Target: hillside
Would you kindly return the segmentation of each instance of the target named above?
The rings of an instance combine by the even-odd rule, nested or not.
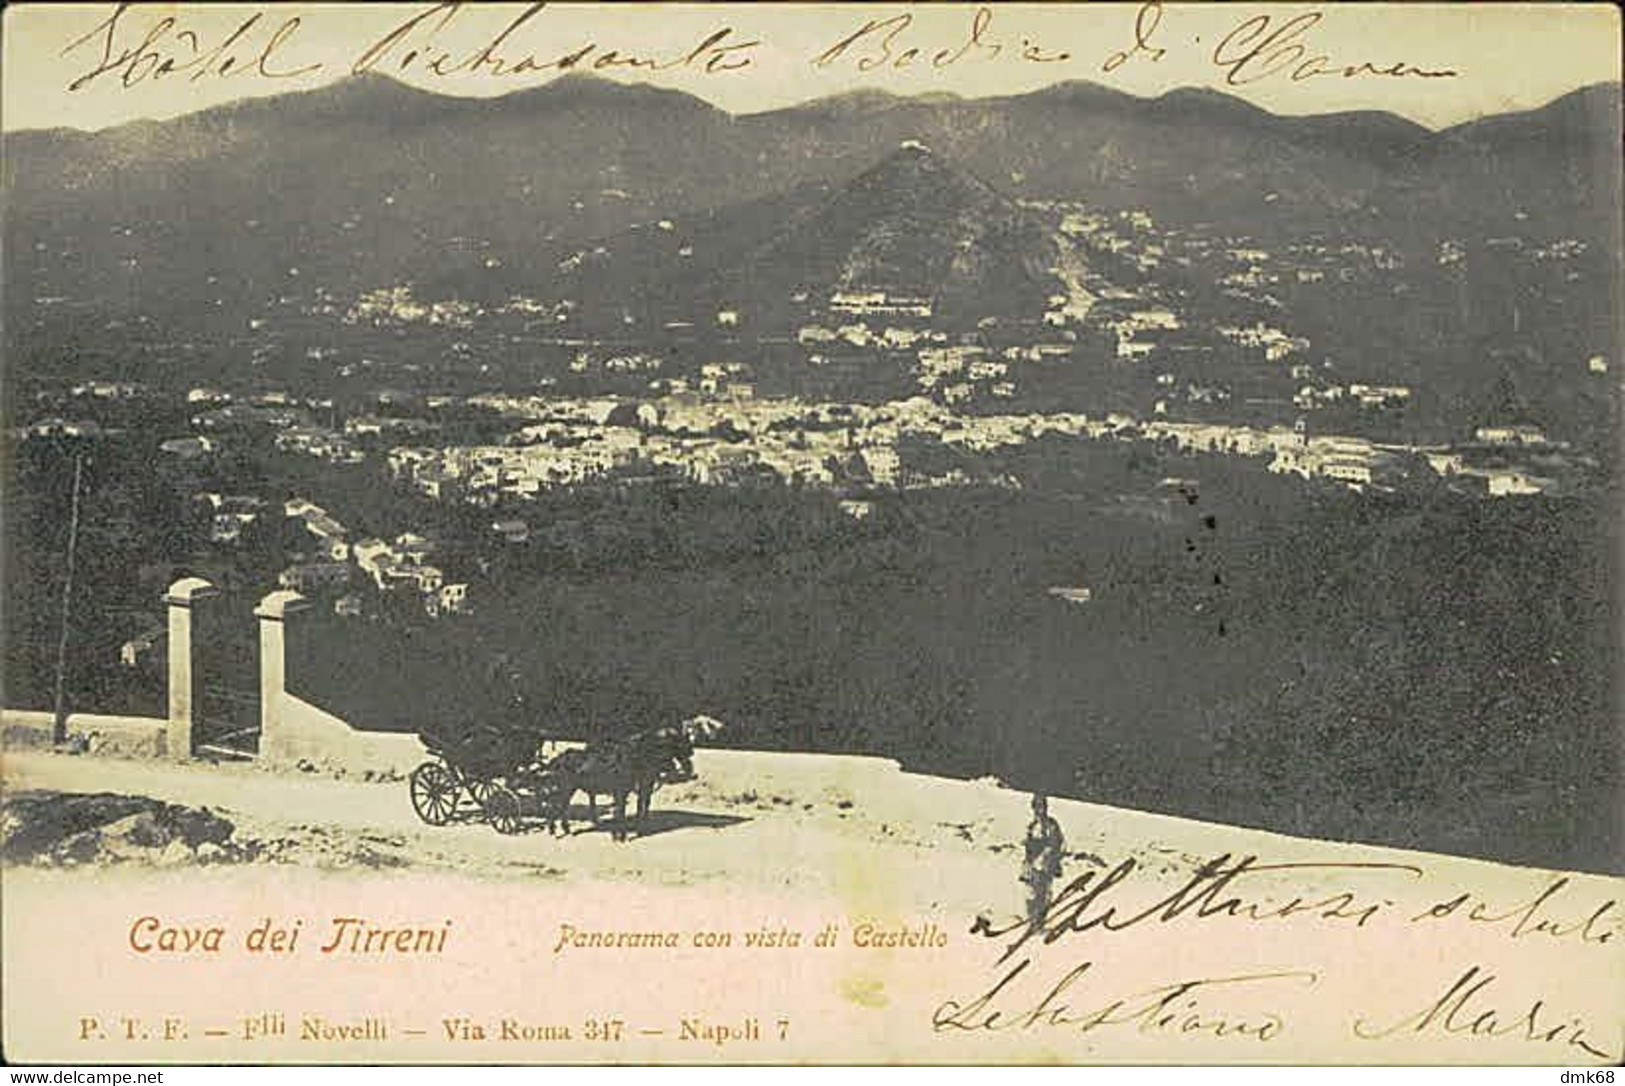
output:
[[[758,320],[798,294],[821,302],[837,291],[881,290],[893,295],[933,299],[938,311],[983,315],[1032,313],[1056,287],[1049,268],[1055,263],[1057,242],[1048,227],[996,189],[912,140],[843,185],[808,184],[784,193],[598,239],[562,259],[545,290],[583,301],[589,316],[608,307],[612,326],[620,309],[679,317],[746,300]],[[438,279],[437,288],[464,296],[477,287],[471,277]]]
[[[1065,83],[1027,95],[973,100],[864,93],[761,114],[733,117],[683,93],[575,76],[495,99],[452,98],[417,90],[379,76],[363,76],[314,91],[238,103],[163,122],[140,122],[95,133],[49,130],[11,134],[4,141],[6,275],[38,296],[68,296],[155,314],[264,302],[298,279],[340,292],[452,274],[483,284],[482,294],[524,293],[576,245],[644,223],[854,180],[909,139],[1016,198],[1079,197],[1104,207],[1142,207],[1171,222],[1205,219],[1258,235],[1336,228],[1357,212],[1369,223],[1434,234],[1446,224],[1499,221],[1516,209],[1579,234],[1596,233],[1617,202],[1617,86],[1592,87],[1532,113],[1483,120],[1435,135],[1384,113],[1281,118],[1218,92],[1183,90],[1144,100],[1086,83]],[[32,301],[12,290],[8,307]]]
[[[1055,243],[1043,227],[982,181],[944,162],[921,143],[909,142],[850,182],[819,208],[795,222],[749,263],[741,280],[761,283],[768,293],[787,293],[787,288],[838,289],[882,289],[892,293],[936,297],[944,306],[963,309],[973,302],[990,313],[1041,308]]]

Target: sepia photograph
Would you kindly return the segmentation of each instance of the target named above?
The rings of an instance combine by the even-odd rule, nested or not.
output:
[[[1622,112],[1619,9],[1609,5],[1152,3],[939,4],[17,3],[4,10],[0,225],[0,1048],[12,1064],[572,1064],[1619,1065],[1625,1058],[1625,715],[1621,701]]]

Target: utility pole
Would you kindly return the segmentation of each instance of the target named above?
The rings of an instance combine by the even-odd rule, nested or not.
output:
[[[74,581],[83,461],[83,453],[75,453],[74,479],[71,503],[66,574],[62,595],[55,683],[52,739],[56,745],[67,741],[67,711],[65,695],[65,675],[69,637],[71,601]]]

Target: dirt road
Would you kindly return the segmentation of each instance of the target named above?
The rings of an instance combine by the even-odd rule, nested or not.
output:
[[[473,816],[443,827],[426,826],[414,813],[405,781],[369,782],[303,773],[276,773],[248,765],[130,761],[25,751],[4,754],[0,767],[8,791],[108,792],[215,810],[236,824],[236,840],[263,842],[268,859],[323,868],[375,868],[455,871],[485,878],[637,879],[677,885],[723,880],[772,888],[893,901],[908,888],[920,888],[924,905],[942,904],[946,887],[984,888],[1014,879],[1022,797],[1011,792],[1005,817],[983,811],[954,820],[965,804],[912,795],[890,763],[738,754],[702,756],[698,781],[659,790],[643,835],[627,843],[616,843],[604,827],[589,827],[578,804],[573,834],[560,838],[538,829],[504,837]]]

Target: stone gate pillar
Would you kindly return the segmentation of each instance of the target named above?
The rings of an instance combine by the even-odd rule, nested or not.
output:
[[[259,620],[261,732],[259,742],[260,758],[273,763],[283,760],[285,740],[282,716],[285,707],[286,669],[285,621],[287,617],[307,608],[309,602],[298,593],[290,590],[277,590],[264,597],[254,611]]]
[[[185,577],[173,583],[165,598],[168,611],[167,660],[168,674],[168,725],[166,733],[166,752],[171,759],[186,760],[193,756],[194,709],[199,681],[192,648],[194,609],[197,604],[218,594],[218,590],[208,581],[198,577]]]

